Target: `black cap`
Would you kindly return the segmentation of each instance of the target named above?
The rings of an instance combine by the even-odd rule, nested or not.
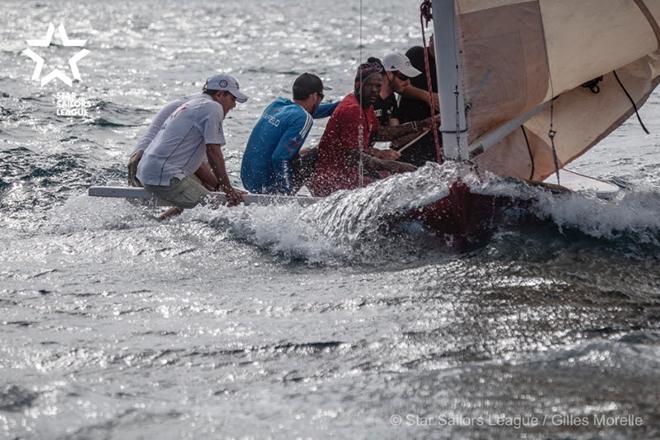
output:
[[[361,64],[358,68],[355,79],[355,82],[358,82],[366,80],[366,78],[373,74],[377,73],[382,75],[385,71],[383,65],[380,63],[375,61],[373,62],[369,62]]]
[[[367,59],[367,63],[371,63],[380,65],[383,69],[384,71],[385,69],[383,63],[379,58],[375,57],[370,57]]]
[[[302,100],[307,98],[313,93],[322,93],[325,88],[324,88],[322,80],[316,75],[308,73],[303,73],[294,81],[293,86],[293,95],[294,99],[298,99]]]

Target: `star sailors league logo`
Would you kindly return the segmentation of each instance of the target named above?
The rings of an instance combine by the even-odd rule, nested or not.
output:
[[[31,80],[35,81],[39,81],[42,87],[55,79],[59,79],[70,87],[72,86],[74,80],[81,81],[81,76],[77,64],[81,59],[88,55],[90,51],[84,48],[80,50],[68,60],[68,62],[73,78],[72,80],[65,72],[57,68],[42,78],[41,75],[46,60],[30,48],[26,48],[22,53],[31,59],[36,63]],[[78,47],[82,48],[86,44],[87,40],[73,40],[69,38],[63,24],[60,24],[57,30],[57,34],[61,42],[64,47]],[[28,47],[49,47],[52,43],[55,33],[55,26],[50,23],[45,37],[41,39],[27,40]]]

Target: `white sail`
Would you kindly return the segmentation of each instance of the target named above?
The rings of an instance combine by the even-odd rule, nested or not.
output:
[[[447,3],[452,2],[458,64],[452,67],[458,74],[458,80],[443,83],[443,62],[451,61],[439,40],[436,44],[442,115],[464,112],[466,124],[464,136],[468,151],[462,158],[469,157],[482,167],[501,175],[542,180],[556,170],[549,131],[554,129],[558,166],[562,167],[585,152],[627,119],[634,112],[631,97],[637,107],[641,106],[659,82],[660,68],[660,0],[435,0],[433,4],[437,39],[442,14],[448,11]],[[597,94],[581,85],[601,76]],[[450,93],[459,90],[464,106],[458,109]],[[456,135],[443,123],[443,142]],[[614,77],[615,70],[622,84]]]

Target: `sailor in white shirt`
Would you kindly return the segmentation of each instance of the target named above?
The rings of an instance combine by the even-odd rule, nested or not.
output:
[[[140,182],[136,179],[137,168],[140,160],[144,152],[160,130],[163,124],[178,107],[191,99],[202,96],[201,92],[200,94],[179,98],[168,103],[159,111],[149,126],[147,132],[139,141],[133,150],[129,159],[128,166],[128,184],[131,186],[142,186]]]
[[[199,181],[192,177],[206,158],[218,182],[216,190],[224,191],[231,206],[242,202],[242,192],[233,188],[227,175],[221,147],[226,144],[222,124],[227,113],[235,107],[237,101],[243,103],[247,101],[247,96],[240,92],[238,82],[230,75],[220,74],[208,79],[204,87],[204,93],[183,103],[170,114],[144,152],[137,168],[137,177],[147,190],[159,198],[169,202],[179,208],[176,213],[180,212],[184,208],[191,208],[202,202],[209,192]]]

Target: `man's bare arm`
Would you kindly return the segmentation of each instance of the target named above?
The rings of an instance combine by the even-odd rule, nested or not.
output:
[[[142,186],[136,176],[137,172],[138,165],[144,152],[143,150],[138,150],[131,155],[127,166],[128,170],[128,182],[129,186],[133,186],[138,187]]]
[[[430,99],[428,91],[412,86],[408,86],[401,90],[400,94],[404,96],[426,102],[429,105],[431,105]],[[436,112],[440,111],[439,104],[438,93],[432,93],[432,103]]]
[[[374,135],[374,141],[393,141],[405,136],[413,135],[411,138],[431,128],[431,119],[430,117],[423,120],[410,122],[394,126],[381,126]],[[438,124],[441,121],[438,114],[435,118]]]
[[[357,163],[361,158],[366,169],[375,171],[384,170],[396,173],[414,171],[418,168],[410,164],[393,160],[380,159],[369,154],[361,153],[356,150],[349,152],[352,159]]]
[[[218,187],[219,182],[216,176],[211,169],[207,164],[203,163],[198,169],[195,174],[206,188],[213,191]]]
[[[391,141],[400,137],[410,134],[415,133],[421,128],[417,122],[410,122],[408,123],[402,124],[395,126],[382,126],[375,132],[373,136],[373,140],[377,142],[384,141]]]
[[[419,137],[421,133],[425,132],[425,130],[423,131],[417,132],[404,136],[403,136],[392,141],[391,148],[397,150],[406,145],[410,142]]]
[[[232,187],[228,176],[226,170],[224,158],[219,144],[207,144],[207,155],[210,166],[218,180],[218,189],[221,189],[227,196],[228,202],[230,206],[236,205],[243,202],[242,193]]]

